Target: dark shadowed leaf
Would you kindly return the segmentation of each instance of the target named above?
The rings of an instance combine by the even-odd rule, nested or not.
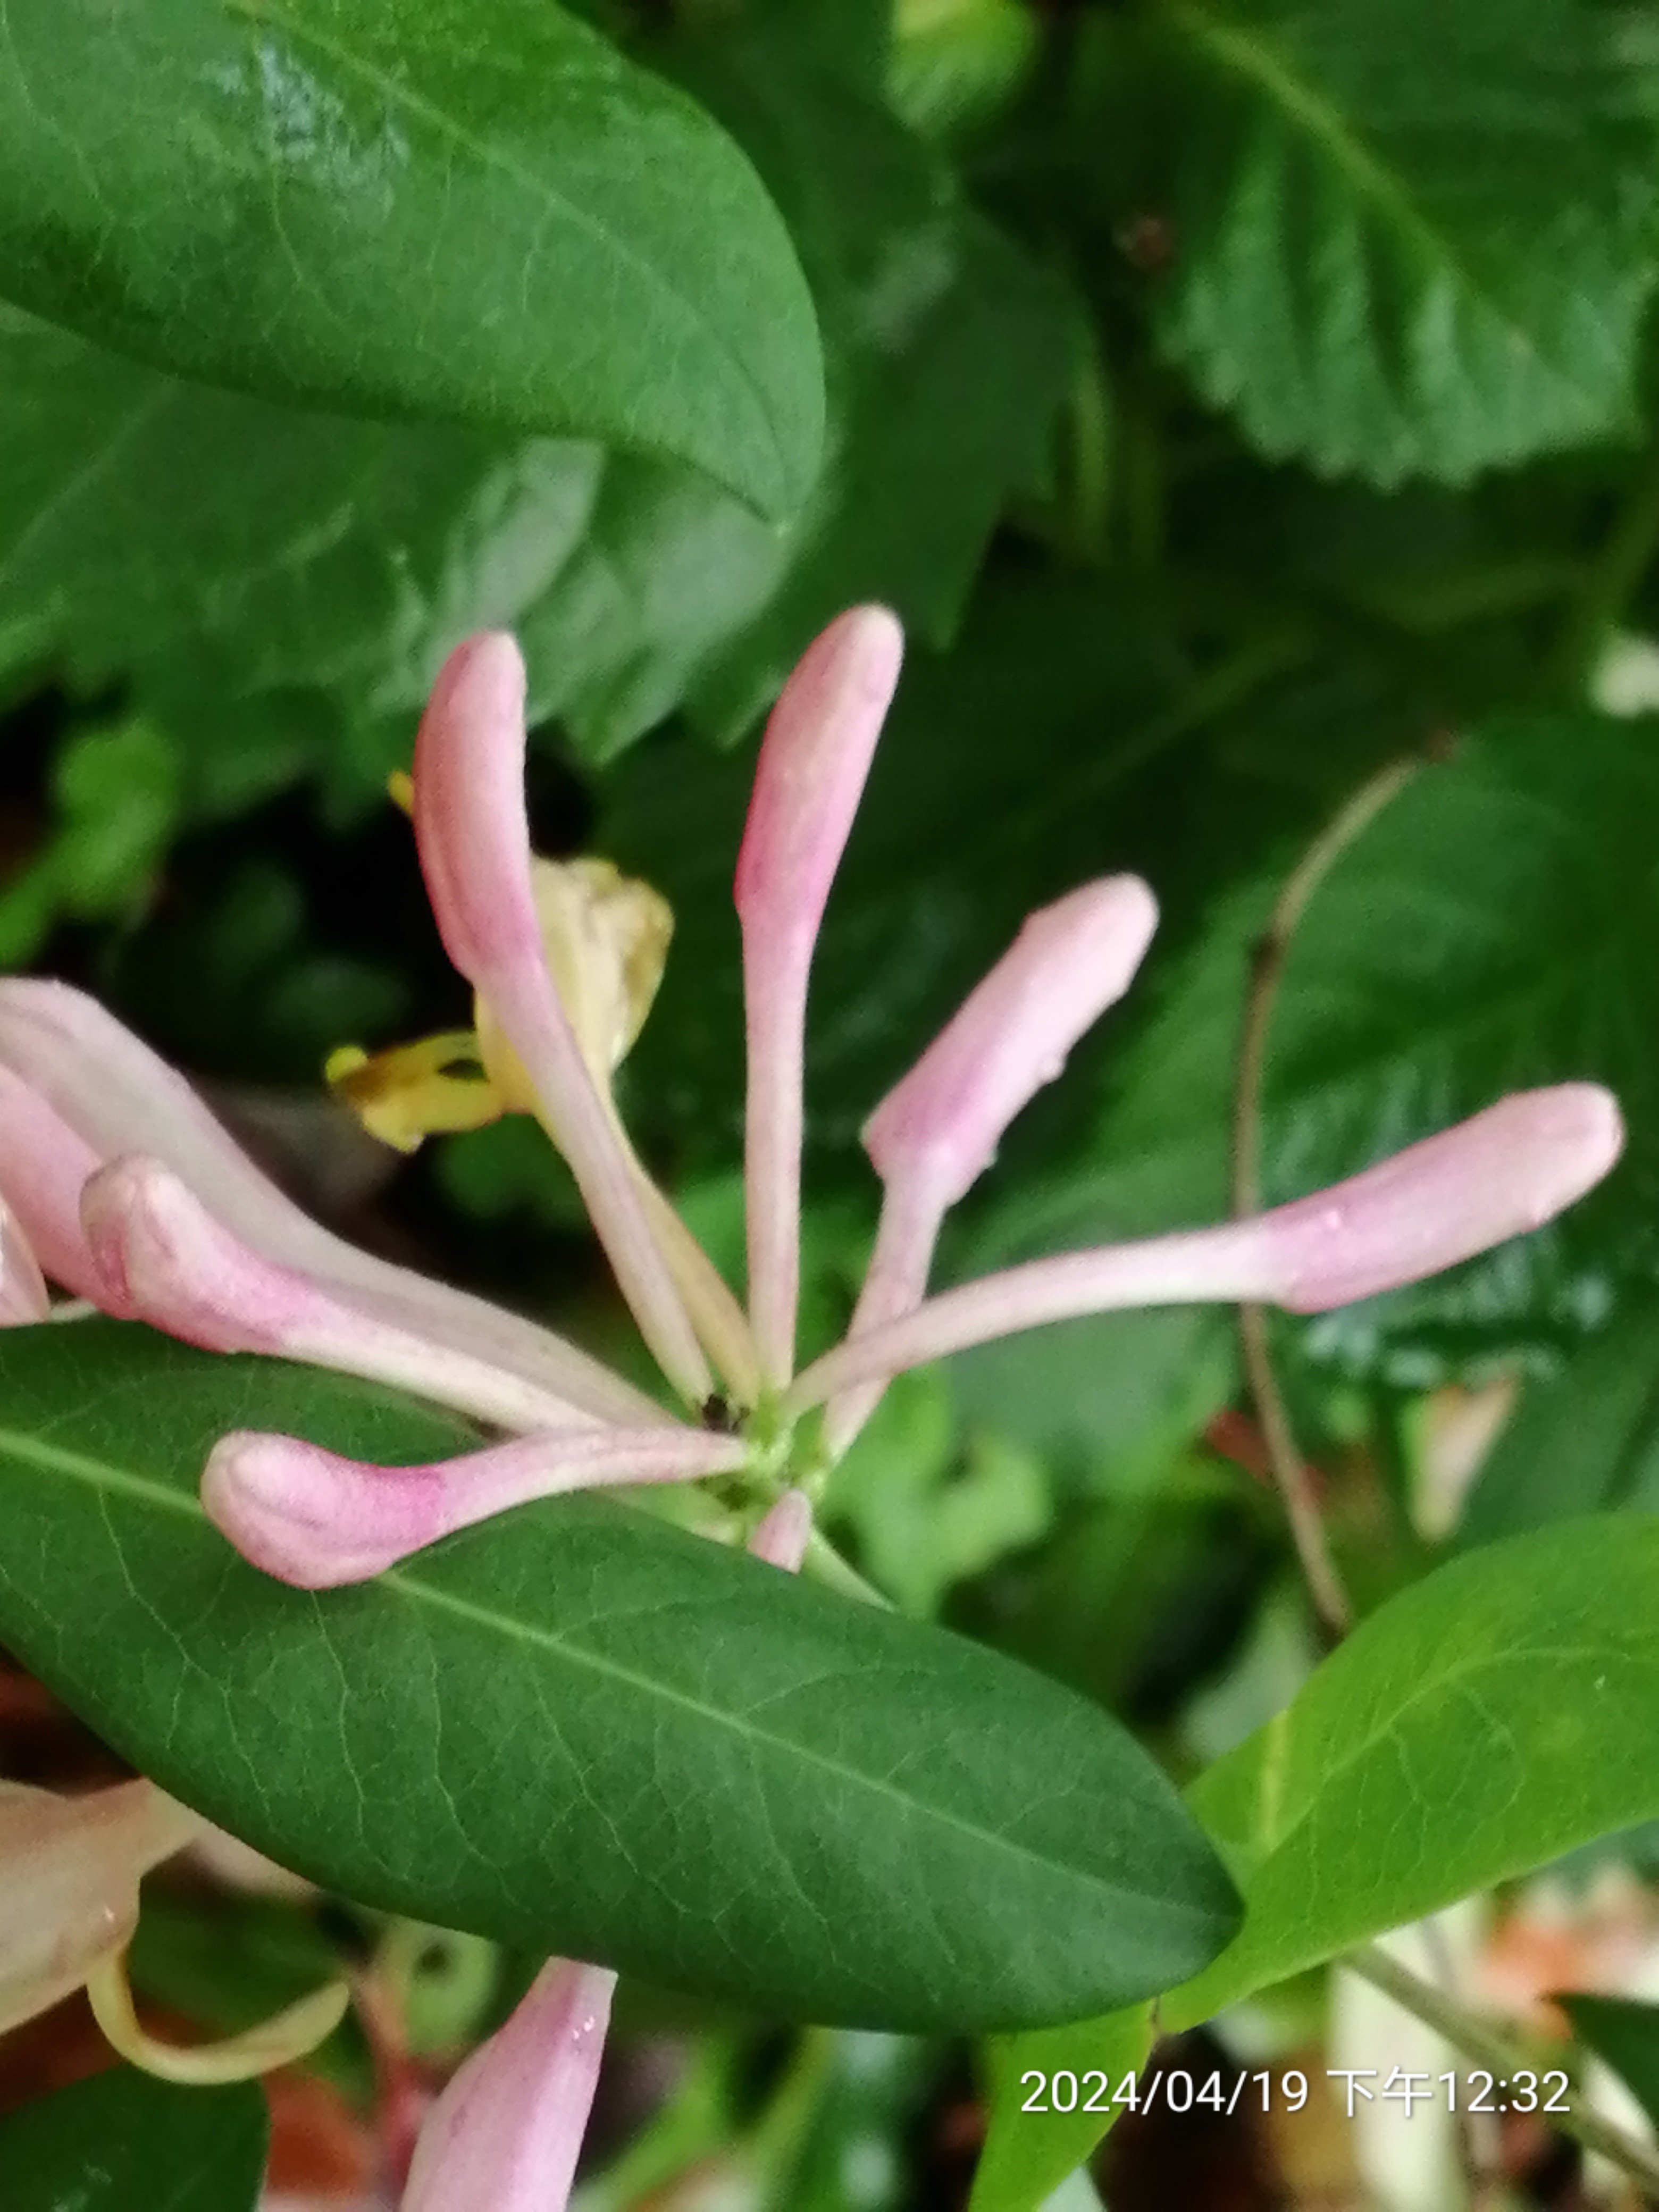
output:
[[[0,2120],[0,2175],[6,2212],[253,2212],[260,2198],[269,2126],[265,2100],[257,2083],[210,2089],[175,2086],[124,2066],[25,2106]]]

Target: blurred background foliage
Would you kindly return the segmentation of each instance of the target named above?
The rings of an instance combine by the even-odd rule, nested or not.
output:
[[[759,170],[810,283],[826,355],[829,454],[806,507],[780,526],[684,465],[578,441],[305,410],[179,379],[0,306],[0,962],[83,982],[191,1072],[302,1196],[350,1233],[618,1344],[621,1333],[562,1167],[520,1121],[398,1157],[373,1148],[322,1093],[324,1055],[465,1020],[386,786],[444,653],[480,624],[517,630],[532,675],[534,830],[546,852],[602,851],[662,889],[678,916],[667,981],[622,1087],[640,1141],[727,1269],[740,1268],[740,986],[730,880],[759,717],[807,638],[854,599],[890,600],[910,635],[908,668],[822,940],[811,1035],[807,1337],[828,1343],[851,1308],[874,1216],[860,1123],[1031,907],[1091,874],[1133,867],[1155,886],[1164,921],[1141,984],[1022,1122],[951,1231],[945,1273],[1224,1212],[1235,1056],[1253,945],[1286,869],[1364,777],[1401,755],[1425,764],[1319,891],[1290,952],[1267,1059],[1264,1182],[1274,1199],[1342,1175],[1520,1085],[1593,1076],[1618,1090],[1632,1127],[1626,1162],[1563,1226],[1397,1297],[1275,1334],[1284,1377],[1354,1590],[1373,1602],[1445,1547],[1659,1497],[1659,368],[1648,310],[1658,271],[1659,9],[1557,0],[1440,1],[592,0],[580,11],[711,111]],[[1239,1382],[1230,1316],[1171,1313],[1093,1321],[992,1347],[897,1387],[836,1482],[832,1522],[856,1563],[909,1610],[950,1620],[1089,1688],[1189,1771],[1282,1704],[1314,1653]],[[717,2022],[690,2050],[641,1993],[592,2206],[769,2204],[809,2212],[962,2202],[977,2123],[962,2054],[836,2035],[786,2041]],[[249,1905],[227,1939],[187,1897],[147,1920],[137,1970],[154,1997],[216,2024],[311,1978],[307,1907]],[[1255,2129],[1182,2203],[1281,2203],[1304,2154]],[[477,2033],[507,2002],[494,1972],[439,1950],[436,2050]],[[1171,2173],[1123,2130],[1112,2204],[1169,2204]],[[367,2099],[374,2068],[345,2039],[325,2070],[341,2095]],[[1292,2002],[1267,2042],[1307,2033]]]

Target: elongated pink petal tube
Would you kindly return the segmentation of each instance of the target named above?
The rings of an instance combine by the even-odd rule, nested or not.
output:
[[[443,2091],[422,2127],[400,2212],[565,2212],[597,2082],[616,1976],[602,1969],[556,1960],[549,1962],[504,2027],[471,2055]]]
[[[764,1380],[779,1388],[793,1373],[799,1286],[799,1224],[805,1018],[811,963],[828,895],[855,815],[880,729],[897,682],[902,649],[901,627],[885,609],[866,605],[843,614],[815,640],[788,679],[769,720],[759,757],[733,890],[743,936],[748,1060],[745,1155],[750,1307]]]
[[[1572,1084],[1517,1094],[1323,1192],[1225,1227],[1057,1255],[981,1279],[928,1301],[910,1316],[838,1346],[800,1376],[785,1402],[797,1413],[836,1394],[999,1337],[1055,1321],[1125,1307],[1210,1302],[1272,1302],[1304,1313],[1322,1311],[1419,1280],[1546,1223],[1600,1181],[1619,1157],[1624,1136],[1616,1101],[1599,1085]]]
[[[1006,1129],[1041,1087],[1057,1078],[1077,1041],[1127,992],[1157,927],[1158,911],[1152,892],[1139,878],[1125,876],[1094,881],[1027,916],[1010,949],[987,974],[923,1054],[869,1117],[863,1133],[866,1149],[886,1185],[902,1181],[922,1186],[941,1211],[960,1200],[992,1161]]]
[[[359,1309],[303,1273],[263,1258],[216,1219],[181,1179],[157,1160],[137,1157],[114,1161],[90,1177],[81,1199],[82,1222],[97,1273],[92,1296],[106,1310],[130,1315],[208,1351],[272,1354],[392,1384],[487,1421],[517,1429],[592,1421],[513,1373]]]
[[[811,1533],[814,1520],[811,1505],[807,1495],[798,1488],[790,1488],[773,1505],[753,1532],[747,1547],[751,1554],[791,1573],[799,1571]]]
[[[25,1325],[45,1319],[50,1309],[50,1298],[41,1269],[28,1240],[13,1212],[0,1200],[0,1328]]]
[[[416,750],[414,820],[421,861],[438,928],[452,962],[485,1001],[527,1073],[641,1330],[666,1376],[691,1403],[702,1403],[712,1385],[702,1352],[648,1222],[624,1151],[594,1085],[549,969],[532,887],[532,854],[524,793],[525,671],[518,647],[506,634],[486,633],[466,641],[446,661],[422,721]]]
[[[87,1180],[100,1166],[100,1158],[37,1092],[5,1066],[0,1065],[0,1185],[13,1225],[52,1279],[80,1297],[96,1299],[102,1286],[80,1219],[80,1196]]]
[[[1093,882],[1027,917],[1013,944],[865,1125],[863,1142],[885,1186],[876,1245],[848,1334],[854,1338],[914,1310],[923,1297],[942,1218],[990,1164],[1007,1127],[1041,1087],[1057,1078],[1075,1043],[1127,989],[1157,926],[1157,904],[1144,882],[1127,876]],[[847,1448],[880,1396],[874,1382],[836,1398],[826,1415],[826,1442],[836,1456]]]
[[[316,1224],[258,1169],[184,1078],[91,998],[64,984],[32,979],[0,980],[0,1071],[11,1073],[0,1085],[0,1188],[10,1196],[46,1273],[82,1296],[94,1296],[78,1222],[78,1186],[97,1164],[131,1152],[152,1156],[173,1169],[222,1223],[264,1257],[306,1273],[350,1303],[408,1332],[429,1335],[484,1364],[512,1370],[544,1402],[628,1423],[665,1418],[651,1401],[576,1347],[520,1316],[356,1249]],[[19,1094],[20,1087],[52,1110],[49,1120]],[[81,1145],[72,1158],[62,1134],[66,1128]]]
[[[744,1461],[742,1441],[697,1430],[657,1428],[630,1431],[600,1429],[537,1433],[437,1463],[386,1468],[345,1459],[313,1444],[283,1435],[237,1431],[219,1440],[203,1477],[202,1498],[210,1517],[250,1562],[284,1582],[307,1589],[331,1588],[367,1579],[441,1538],[530,1499],[599,1486],[692,1480],[736,1470]]]

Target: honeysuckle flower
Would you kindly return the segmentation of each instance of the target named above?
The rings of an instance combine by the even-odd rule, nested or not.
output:
[[[422,721],[406,800],[441,938],[475,994],[475,1029],[333,1066],[335,1083],[394,1144],[507,1111],[535,1112],[569,1162],[623,1290],[668,1382],[699,1417],[684,1421],[549,1330],[346,1245],[304,1216],[253,1164],[185,1082],[88,998],[52,982],[0,981],[0,1194],[46,1275],[105,1309],[210,1347],[295,1358],[393,1383],[473,1416],[496,1438],[441,1465],[376,1470],[285,1437],[231,1436],[211,1455],[204,1493],[215,1520],[258,1565],[310,1588],[361,1579],[491,1512],[574,1486],[718,1479],[748,1516],[759,1555],[797,1565],[811,1536],[810,1502],[891,1376],[1001,1334],[1124,1305],[1249,1299],[1311,1313],[1418,1279],[1549,1219],[1607,1171],[1622,1143],[1617,1106],[1598,1086],[1574,1083],[1516,1095],[1322,1194],[1218,1227],[1057,1255],[927,1296],[940,1223],[988,1164],[1008,1124],[1133,978],[1157,921],[1151,891],[1129,876],[1085,884],[1038,912],[865,1127],[884,1200],[868,1276],[844,1341],[795,1373],[804,1024],[815,939],[900,668],[901,632],[885,610],[862,607],[839,617],[806,652],[768,722],[733,888],[742,934],[749,1054],[745,1155],[750,1280],[746,1313],[637,1159],[610,1084],[654,995],[672,920],[656,895],[604,862],[550,863],[532,854],[523,798],[524,671],[506,635],[470,639],[447,662]],[[39,1311],[39,1293],[19,1262],[20,1315]]]
[[[7,1907],[0,1921],[0,2033],[21,2024],[84,1986],[99,2024],[115,2049],[132,2063],[171,2080],[206,2084],[239,2080],[287,2064],[314,2048],[339,2023],[349,1994],[343,1981],[319,1989],[258,2027],[219,2043],[183,2047],[161,2042],[143,2028],[135,2015],[125,1958],[138,1921],[140,1881],[147,1873],[196,1839],[207,1824],[144,1780],[139,1778],[73,1798],[9,1782],[0,1782],[0,1884]]]

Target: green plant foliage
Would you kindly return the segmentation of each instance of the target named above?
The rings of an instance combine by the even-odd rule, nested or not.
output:
[[[1578,1521],[1487,1547],[1406,1589],[1364,1624],[1273,1721],[1204,1772],[1188,1795],[1246,1896],[1245,1929],[1211,1969],[1164,2002],[1166,2026],[1190,2026],[1254,1990],[1472,1893],[1532,1869],[1589,1840],[1659,1814],[1659,1620],[1651,1601],[1659,1579],[1659,1519]]]
[[[747,166],[704,115],[562,11],[531,0],[492,0],[482,9],[450,0],[295,0],[256,7],[172,0],[110,20],[93,0],[61,7],[20,0],[9,9],[0,76],[0,292],[125,352],[186,375],[315,403],[595,436],[698,466],[774,515],[799,505],[818,465],[822,398],[811,309],[785,234]]]
[[[1126,2076],[1142,2068],[1154,2041],[1151,2014],[1144,2008],[1133,2008],[1088,2023],[998,2039],[987,2045],[988,2124],[985,2146],[976,2167],[968,2212],[1038,2212],[1068,2175],[1087,2160],[1117,2116],[1109,2099]],[[1050,2088],[1055,2070],[1074,2075],[1080,2086],[1074,2111],[1056,2110]],[[1104,2077],[1105,2087],[1085,2077],[1097,2073]],[[1032,2072],[1042,2075],[1041,2084],[1025,2079]],[[1104,2110],[1091,2112],[1090,2103],[1104,2104]]]
[[[527,1510],[456,1539],[373,1584],[320,1597],[295,1592],[246,1568],[205,1521],[193,1492],[211,1441],[230,1425],[301,1430],[352,1455],[406,1462],[457,1447],[453,1425],[331,1376],[193,1353],[138,1329],[91,1324],[13,1332],[0,1350],[9,1416],[0,1457],[0,1634],[149,1773],[274,1856],[366,1901],[546,1951],[600,1959],[757,2008],[890,2027],[1019,2025],[1079,2015],[1159,1988],[1211,1957],[1234,1924],[1230,1888],[1165,1779],[1126,1735],[1090,1705],[975,1646],[811,1587],[628,1507],[587,1498]]]
[[[1633,1297],[1608,1328],[1576,1352],[1561,1373],[1524,1380],[1521,1398],[1481,1468],[1457,1529],[1460,1546],[1478,1544],[1581,1513],[1624,1507],[1649,1510],[1659,1504],[1659,1312],[1651,1292]]]
[[[1659,2006],[1630,2001],[1581,1995],[1565,1995],[1558,1998],[1581,2039],[1613,2069],[1637,2098],[1650,2120],[1659,2125]]]
[[[56,2093],[0,2119],[0,2174],[4,2177],[7,2212],[253,2212],[260,2198],[269,2124],[264,2097],[256,2083],[213,2089],[179,2087],[125,2066]]]
[[[1600,436],[1634,432],[1640,322],[1656,268],[1644,144],[1615,120],[1623,100],[1601,15],[1576,0],[1501,0],[1453,9],[1430,0],[1174,0],[1155,15],[1140,98],[1156,101],[1152,185],[1174,239],[1156,313],[1162,349],[1265,454],[1388,486],[1419,475],[1461,483],[1481,470]]]

